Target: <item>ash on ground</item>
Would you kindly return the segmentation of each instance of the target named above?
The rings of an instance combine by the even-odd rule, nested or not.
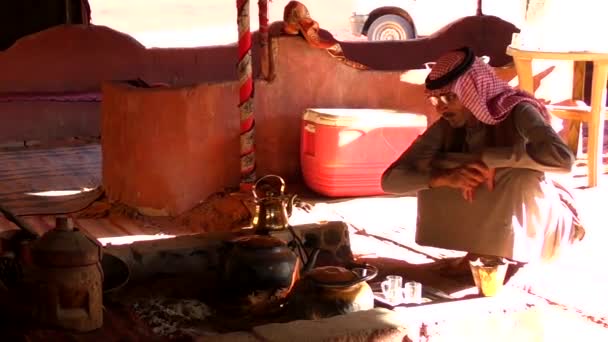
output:
[[[212,310],[205,304],[197,300],[191,299],[159,298],[137,300],[133,305],[134,312],[158,335],[172,338],[191,337],[217,334],[206,319],[212,315]]]

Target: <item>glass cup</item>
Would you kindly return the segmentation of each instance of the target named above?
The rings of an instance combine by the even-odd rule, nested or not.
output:
[[[406,304],[420,304],[422,301],[422,284],[418,282],[410,281],[412,282],[406,282],[403,287],[403,302]]]
[[[471,271],[477,288],[480,294],[487,297],[491,297],[497,295],[502,290],[507,269],[508,269],[509,263],[506,259],[498,258],[477,258],[479,259],[469,261]]]
[[[401,303],[403,299],[403,290],[402,286],[403,282],[403,278],[401,276],[393,275],[389,275],[381,284],[382,293],[387,301],[392,304]]]

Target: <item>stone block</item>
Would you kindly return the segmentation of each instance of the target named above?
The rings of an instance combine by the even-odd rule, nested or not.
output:
[[[218,262],[218,250],[224,241],[236,235],[232,233],[220,232],[191,235],[179,236],[173,238],[157,240],[136,242],[129,245],[107,246],[104,251],[125,261],[130,268],[131,280],[145,279],[158,274],[180,275],[189,274],[202,274],[217,266]]]
[[[220,251],[225,241],[235,238],[240,235],[249,234],[251,230],[243,230],[236,232],[216,232],[179,236],[171,238],[147,241],[139,241],[128,245],[106,246],[104,251],[125,261],[130,269],[130,280],[136,280],[148,278],[157,274],[179,275],[190,274],[203,274],[217,271],[221,258]],[[348,237],[348,226],[342,221],[331,221],[324,223],[293,226],[294,231],[301,239],[308,234],[316,236],[321,244],[321,248],[325,250],[328,256],[325,260],[319,258],[319,264],[345,264],[353,260]],[[322,238],[328,231],[332,231],[334,235],[341,237],[341,242],[336,244],[327,245]],[[278,231],[271,234],[276,237],[285,241],[291,241],[291,234],[287,231]]]
[[[542,304],[539,299],[519,290],[505,288],[497,297],[477,297],[412,307],[399,307],[394,311],[401,316],[404,321],[409,322],[413,336],[421,336],[428,342],[460,341],[483,342],[487,341],[504,342],[516,341],[521,342],[534,342],[543,340],[544,328]]]
[[[254,334],[269,342],[307,342],[316,341],[320,342],[373,341],[406,341],[407,329],[405,328],[407,324],[398,313],[385,309],[374,309],[318,320],[301,320],[280,324],[271,324],[255,327],[253,330]]]

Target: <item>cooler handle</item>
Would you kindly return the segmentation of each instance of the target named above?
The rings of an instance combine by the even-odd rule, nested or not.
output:
[[[355,128],[346,128],[342,130],[341,130],[339,134],[339,142],[340,146],[348,144],[366,135],[368,133],[364,130]],[[346,135],[350,133],[355,133],[358,135],[354,136]]]
[[[315,157],[315,141],[316,125],[311,123],[304,123],[304,128],[302,134],[302,144],[301,148],[302,148],[304,154]]]

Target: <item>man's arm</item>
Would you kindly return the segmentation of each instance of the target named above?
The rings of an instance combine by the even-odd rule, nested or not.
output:
[[[492,148],[487,149],[483,152],[482,157],[483,162],[489,167],[494,168],[509,167],[514,168],[526,168],[546,172],[560,172],[565,173],[570,172],[575,161],[575,157],[570,150],[559,136],[553,129],[542,117],[538,110],[533,105],[524,103],[515,107],[511,115],[514,115],[514,124],[519,134],[524,138],[525,142],[512,147]]]
[[[445,122],[438,120],[413,142],[399,158],[389,166],[382,176],[381,182],[382,188],[386,193],[402,194],[416,191],[428,188],[431,177],[431,162],[440,149],[443,129],[442,126]]]

